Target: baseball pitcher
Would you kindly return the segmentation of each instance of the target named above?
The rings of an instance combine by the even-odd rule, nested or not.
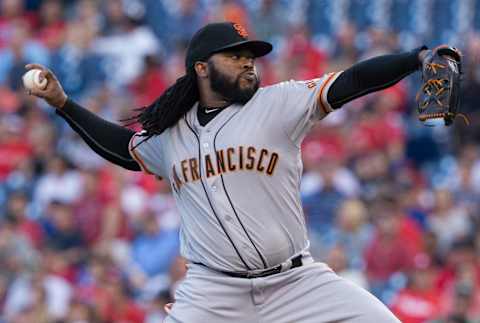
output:
[[[261,88],[254,60],[269,53],[273,46],[265,41],[249,40],[246,30],[238,24],[226,22],[206,25],[193,36],[188,48],[185,61],[186,74],[180,78],[149,106],[140,111],[135,118],[144,128],[138,133],[104,120],[69,99],[53,73],[42,65],[30,64],[27,69],[42,69],[41,76],[49,81],[45,89],[31,88],[29,93],[46,100],[85,141],[97,153],[113,163],[132,171],[143,171],[166,180],[170,183],[181,217],[181,253],[188,261],[187,276],[175,291],[175,302],[165,322],[198,323],[251,322],[302,323],[346,322],[350,323],[399,322],[389,310],[371,294],[339,277],[324,263],[314,261],[310,254],[306,226],[299,195],[299,187],[302,174],[301,143],[314,124],[346,103],[360,96],[389,87],[408,75],[422,68],[423,58],[431,52],[425,47],[399,54],[381,56],[361,62],[345,70],[304,81],[287,81]]]

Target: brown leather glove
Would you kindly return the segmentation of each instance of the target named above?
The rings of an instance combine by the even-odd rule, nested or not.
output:
[[[465,118],[467,125],[469,121],[465,116],[459,113],[459,97],[462,68],[462,57],[461,53],[458,49],[446,45],[442,45],[435,48],[427,53],[424,58],[422,64],[422,74],[423,84],[417,94],[417,98],[418,118],[424,125],[429,126],[443,125],[448,126],[452,124],[458,114]]]

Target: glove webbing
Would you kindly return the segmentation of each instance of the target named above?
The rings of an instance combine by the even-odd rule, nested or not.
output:
[[[449,81],[446,79],[429,79],[422,87],[422,91],[426,93],[429,97],[433,97],[437,104],[442,107],[444,106],[438,98],[438,96],[446,90],[446,86],[443,85]],[[458,116],[462,117],[466,125],[470,124],[468,117],[464,114],[460,113],[455,114],[450,112],[442,112],[436,113],[424,114],[418,117],[420,121],[425,121],[429,119],[436,118],[450,118]],[[443,64],[435,63],[426,63],[426,70],[432,70],[433,74],[437,74],[437,69],[442,69],[447,67]],[[421,105],[421,109],[426,109],[429,103],[429,100],[425,100]],[[432,86],[437,91],[434,93],[431,92]],[[417,93],[417,101],[418,99],[420,93]]]

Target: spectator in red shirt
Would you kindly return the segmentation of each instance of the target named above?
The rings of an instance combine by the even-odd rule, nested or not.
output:
[[[112,275],[117,275],[112,259],[107,255],[94,251],[87,261],[85,266],[82,270],[76,285],[76,299],[81,303],[85,303],[93,306],[94,310],[98,315],[102,322],[107,321],[107,317],[111,316],[111,312],[113,307],[113,297],[106,287],[108,284],[108,277]]]
[[[402,234],[401,227],[405,217],[396,200],[392,195],[387,197],[380,197],[375,200],[371,209],[375,226],[375,230],[374,237],[371,242],[366,251],[366,267],[368,279],[373,293],[386,302],[385,298],[391,287],[389,282],[393,274],[411,270],[415,253],[415,248],[409,241],[409,237]]]
[[[480,316],[480,267],[477,254],[473,240],[469,238],[454,241],[452,246],[447,255],[447,260],[441,273],[437,281],[437,287],[442,300],[442,306],[441,311],[445,316],[456,311],[455,308],[458,304],[455,302],[459,301],[458,296],[458,290],[459,286],[467,287],[472,291],[468,297],[468,306],[465,311],[469,316],[476,317]]]
[[[75,221],[82,235],[83,240],[90,246],[92,246],[98,242],[101,237],[103,229],[103,223],[105,220],[103,216],[107,202],[106,198],[102,196],[101,191],[100,179],[96,171],[85,171],[82,172],[83,188],[83,192],[79,199],[74,205],[74,213]]]
[[[126,293],[125,286],[122,282],[119,276],[114,275],[109,277],[107,284],[105,287],[109,293],[112,297],[112,307],[107,320],[118,323],[143,323],[146,315],[145,311],[130,298]]]
[[[431,323],[474,323],[478,322],[478,315],[474,316],[468,313],[471,306],[474,301],[474,295],[473,286],[467,283],[458,284],[455,288],[453,302],[453,306],[451,310],[443,319],[430,322]]]
[[[327,55],[319,49],[315,47],[311,40],[307,26],[298,26],[292,33],[281,59],[281,65],[284,69],[279,71],[283,74],[279,75],[279,79],[293,78],[299,80],[308,80],[316,78],[320,75],[324,74],[328,59]]]
[[[433,265],[430,258],[425,254],[417,254],[414,260],[414,267],[408,276],[408,283],[406,287],[401,290],[395,297],[391,306],[392,310],[400,321],[404,323],[422,323],[438,317],[440,305],[440,298],[434,285],[434,281],[437,274],[437,270]]]
[[[40,10],[39,25],[37,36],[44,45],[51,50],[61,47],[62,43],[65,38],[65,27],[66,25],[63,19],[63,8],[62,1],[58,0],[47,0],[42,3]]]
[[[385,151],[392,160],[399,155],[403,156],[403,147],[406,136],[401,114],[398,112],[405,103],[404,96],[404,87],[400,84],[389,90],[373,95],[366,106],[358,123],[354,125],[353,129],[350,133],[350,141],[353,145],[354,149],[357,154],[362,154],[378,150]]]
[[[31,155],[32,148],[26,140],[21,136],[22,126],[16,119],[3,117],[0,122],[0,181],[4,179],[18,164],[28,159]]]
[[[164,76],[165,74],[161,63],[158,58],[152,55],[147,55],[144,59],[144,72],[132,83],[131,88],[135,97],[134,105],[140,107],[149,105],[158,97],[158,93],[161,93],[165,90],[167,83]]]
[[[43,231],[40,225],[35,221],[27,217],[26,213],[27,203],[27,198],[22,192],[17,192],[10,195],[7,206],[7,217],[15,227],[15,231],[19,234],[23,235],[36,249],[40,248],[43,241]]]
[[[29,13],[25,11],[25,0],[2,0],[0,3],[0,10],[1,14],[0,19],[0,48],[8,46],[10,42],[13,32],[16,23],[27,23],[29,28],[33,28],[36,24],[37,18],[33,13]]]

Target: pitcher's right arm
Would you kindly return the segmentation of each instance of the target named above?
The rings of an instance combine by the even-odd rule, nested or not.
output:
[[[131,155],[129,151],[129,143],[135,132],[129,129],[103,119],[68,98],[56,76],[47,68],[38,64],[30,64],[26,66],[27,70],[34,69],[41,69],[40,78],[46,78],[48,82],[44,89],[33,88],[28,90],[30,94],[44,99],[50,105],[56,109],[56,113],[66,120],[66,121],[97,154],[109,161],[128,170],[137,171],[141,170],[140,166]]]

